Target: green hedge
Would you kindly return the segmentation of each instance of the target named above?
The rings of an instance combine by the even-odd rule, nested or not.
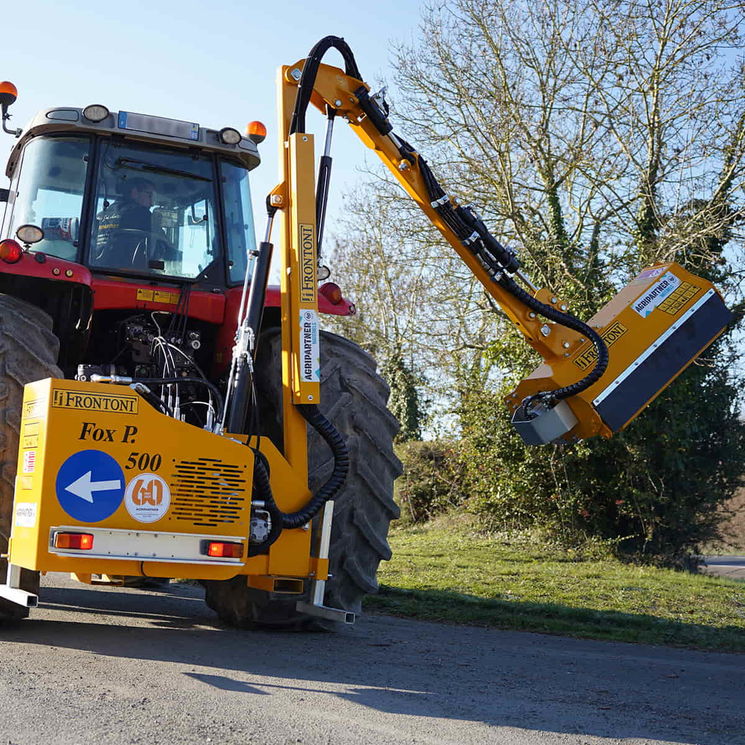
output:
[[[416,523],[425,522],[436,515],[463,504],[467,495],[463,489],[465,473],[465,466],[456,443],[445,441],[410,441],[399,445],[396,450],[404,466],[403,475],[396,481],[396,498],[401,508],[401,518],[404,523]]]

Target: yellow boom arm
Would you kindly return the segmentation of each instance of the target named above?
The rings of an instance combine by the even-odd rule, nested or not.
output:
[[[541,444],[559,439],[574,440],[599,435],[607,437],[622,429],[726,328],[730,315],[715,287],[673,263],[649,266],[586,324],[569,314],[567,304],[548,289],[538,289],[521,273],[515,254],[498,243],[471,209],[462,207],[442,190],[423,158],[392,131],[384,102],[369,94],[369,86],[359,78],[354,59],[343,40],[329,36],[317,44],[309,58],[280,68],[278,84],[279,118],[284,137],[280,139],[281,182],[271,195],[272,204],[283,211],[283,328],[291,330],[284,341],[285,411],[292,409],[287,403],[318,403],[318,380],[310,373],[317,368],[317,351],[309,340],[316,339],[316,202],[313,136],[305,131],[305,108],[309,103],[323,113],[344,117],[362,142],[375,152],[543,360],[542,364],[506,398],[516,427],[527,444]],[[330,46],[341,50],[347,63],[347,71],[320,63],[320,57]],[[296,428],[291,420],[285,420],[286,435]]]

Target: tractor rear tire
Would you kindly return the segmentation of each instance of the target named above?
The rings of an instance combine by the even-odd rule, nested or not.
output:
[[[6,554],[11,528],[15,478],[17,466],[20,424],[24,384],[49,377],[62,377],[62,373],[56,365],[60,343],[52,331],[52,319],[37,307],[12,296],[0,294],[0,553]],[[28,609],[0,598],[0,620],[19,620],[28,616]],[[21,573],[21,588],[38,594],[40,573],[23,569]],[[0,558],[0,582],[4,582],[7,574],[7,561]]]
[[[376,573],[380,561],[392,557],[387,537],[390,521],[399,517],[399,510],[393,499],[393,482],[401,472],[401,465],[393,450],[393,439],[400,425],[386,407],[389,391],[387,384],[377,373],[375,360],[355,344],[334,334],[321,332],[321,411],[343,435],[350,453],[350,470],[344,486],[336,497],[330,549],[330,578],[326,584],[325,605],[360,614],[363,596],[378,591]],[[232,626],[316,630],[333,629],[336,624],[298,612],[295,607],[297,600],[309,600],[310,588],[302,595],[287,596],[247,587],[245,575],[230,580],[205,582],[205,600],[223,622]],[[263,431],[277,443],[281,443],[281,383],[279,379],[281,343],[279,331],[274,328],[261,337],[256,375],[259,399],[262,403],[261,422]],[[309,486],[314,492],[327,480],[333,469],[333,456],[316,431],[309,432]],[[318,516],[313,522],[314,531],[319,529],[321,520]]]

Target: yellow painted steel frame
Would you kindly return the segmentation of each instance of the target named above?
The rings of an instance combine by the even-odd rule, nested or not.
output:
[[[271,204],[282,212],[281,235],[281,305],[284,456],[295,472],[307,474],[307,423],[294,407],[299,404],[320,404],[320,373],[317,280],[314,144],[313,136],[309,134],[287,135],[297,87],[288,84],[283,74],[278,83],[277,100],[280,131],[279,146],[280,182],[270,196]]]
[[[590,344],[580,333],[542,318],[491,279],[476,257],[461,244],[460,240],[431,205],[417,154],[410,160],[402,158],[398,147],[390,135],[382,135],[364,112],[355,93],[361,86],[370,91],[364,82],[348,76],[339,68],[320,64],[310,101],[320,112],[330,107],[346,120],[364,145],[373,150],[495,300],[544,362],[507,400],[513,411],[527,395],[568,385],[581,379],[589,370],[576,362],[577,358],[588,359]],[[275,191],[276,203],[285,210],[284,231],[289,236],[283,252],[283,328],[292,330],[284,340],[285,405],[303,400],[304,395],[315,395],[315,389],[305,389],[297,377],[302,349],[296,333],[299,309],[306,306],[302,292],[303,253],[301,248],[304,237],[297,232],[310,224],[314,193],[310,180],[312,135],[296,133],[280,143],[280,157],[285,178]],[[634,362],[646,344],[652,345],[659,334],[676,323],[678,318],[657,314],[652,323],[640,323],[643,319],[627,306],[622,316],[632,332],[610,351],[611,365],[600,381],[586,391],[566,400],[579,422],[564,438],[575,439],[596,435],[611,436],[612,432],[595,408],[594,397],[603,386]],[[590,321],[603,337],[612,336],[618,313],[651,285],[659,272],[670,269],[683,281],[705,292],[716,291],[710,283],[690,274],[676,263],[661,268],[653,266],[625,289]],[[279,74],[279,115],[282,132],[288,132],[298,84],[306,60],[300,60],[293,65],[281,67]],[[567,304],[546,287],[533,293],[535,298],[561,312],[567,311]],[[297,427],[297,414],[285,418],[285,435],[291,443]],[[724,329],[720,323],[719,331],[690,354],[687,364]],[[679,317],[691,308],[694,302],[691,297],[675,312]],[[665,382],[644,405],[650,401],[666,386]]]
[[[567,344],[576,349],[582,345],[581,334],[559,326],[556,333],[546,336],[540,331],[547,323],[493,281],[474,255],[468,251],[431,205],[416,154],[413,163],[402,159],[397,146],[389,136],[380,134],[376,127],[364,113],[354,92],[362,86],[370,90],[364,82],[348,76],[339,68],[320,64],[310,102],[320,111],[325,112],[328,105],[344,117],[363,144],[375,152],[494,299],[498,302],[514,325],[521,331],[530,345],[546,360],[563,358]],[[290,330],[283,338],[283,367],[285,391],[285,413],[289,403],[300,403],[304,395],[315,395],[314,391],[306,393],[296,377],[301,355],[299,338],[295,336],[300,308],[306,306],[300,293],[301,251],[302,237],[297,234],[301,228],[315,220],[314,187],[309,180],[314,172],[311,159],[312,135],[303,133],[280,138],[280,158],[283,179],[273,193],[273,203],[284,211],[282,264],[283,332]],[[298,81],[306,60],[299,60],[296,64],[280,67],[278,85],[279,118],[282,132],[288,133],[297,91]],[[296,442],[297,413],[285,418],[285,442]],[[560,308],[564,303],[545,288],[536,293],[537,299]],[[602,424],[592,410],[589,415]],[[293,445],[291,452],[293,457],[297,451]]]
[[[9,563],[34,570],[72,572],[85,581],[95,575],[177,577],[200,579],[227,579],[239,574],[246,575],[249,584],[271,589],[277,584],[300,591],[304,577],[327,578],[327,563],[310,557],[310,529],[284,530],[267,555],[247,557],[253,470],[253,451],[236,438],[214,434],[159,413],[130,388],[66,380],[45,379],[25,387]],[[269,463],[276,501],[284,511],[295,510],[309,499],[306,474],[294,470],[266,437],[259,444]],[[85,550],[54,545],[57,533],[91,533],[94,547]],[[241,543],[241,555],[234,558],[210,557],[205,552],[210,541]]]

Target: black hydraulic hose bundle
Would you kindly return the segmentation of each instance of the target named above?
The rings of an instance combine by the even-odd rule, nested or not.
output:
[[[174,411],[154,393],[146,387],[137,391],[149,404],[163,413],[168,416],[174,418]]]
[[[153,385],[164,385],[190,383],[197,384],[207,387],[215,398],[217,411],[222,411],[223,399],[219,389],[215,385],[205,378],[187,376],[185,377],[159,378],[153,378],[135,377],[128,379],[133,383],[141,383],[148,386]]]
[[[545,401],[548,405],[575,395],[587,389],[601,378],[607,367],[609,359],[607,346],[601,336],[588,325],[570,314],[561,312],[551,306],[539,301],[515,282],[512,278],[505,274],[497,280],[501,286],[537,313],[550,320],[585,335],[594,345],[598,356],[594,367],[586,376],[574,383],[555,390],[542,392],[526,398],[521,403],[521,413],[528,418],[531,413],[530,406],[535,401]]]
[[[326,502],[334,498],[344,484],[349,470],[349,454],[343,437],[328,419],[321,413],[316,405],[297,405],[297,409],[306,420],[321,436],[326,442],[330,448],[334,457],[334,468],[330,477],[319,490],[315,493],[304,507],[292,513],[283,513],[282,518],[283,527],[290,528],[298,528],[310,521],[320,510]]]
[[[594,345],[597,355],[596,364],[586,376],[573,384],[557,389],[538,393],[525,398],[520,407],[522,416],[530,418],[533,404],[538,401],[551,405],[585,390],[599,380],[607,368],[609,357],[607,347],[601,336],[587,324],[569,313],[560,312],[550,305],[541,302],[514,281],[510,275],[520,267],[515,252],[501,245],[471,208],[454,205],[434,176],[426,161],[411,148],[405,141],[401,141],[400,152],[409,162],[416,158],[431,201],[431,205],[460,241],[478,260],[497,284],[536,313],[553,322],[581,333]]]
[[[277,540],[283,528],[282,514],[274,501],[271,489],[269,471],[263,455],[259,450],[253,448],[254,456],[254,490],[264,502],[264,508],[270,517],[270,529],[267,537],[264,541],[248,544],[248,556],[254,556],[262,553]]]
[[[353,54],[350,48],[342,37],[328,36],[322,39],[313,47],[305,61],[294,109],[291,120],[289,134],[305,132],[305,115],[313,90],[319,66],[322,58],[329,49],[334,48],[340,52],[344,60],[346,74],[357,79],[361,79],[359,71]]]
[[[343,438],[330,422],[323,416],[315,405],[298,405],[298,409],[307,422],[316,429],[329,446],[334,457],[334,468],[331,476],[303,507],[293,513],[284,513],[277,506],[272,493],[268,469],[263,456],[257,449],[253,449],[255,457],[254,466],[254,486],[271,518],[271,528],[267,539],[260,543],[250,544],[249,555],[255,555],[264,551],[277,539],[283,529],[299,528],[311,521],[328,501],[334,498],[345,482],[349,467],[349,454]]]

